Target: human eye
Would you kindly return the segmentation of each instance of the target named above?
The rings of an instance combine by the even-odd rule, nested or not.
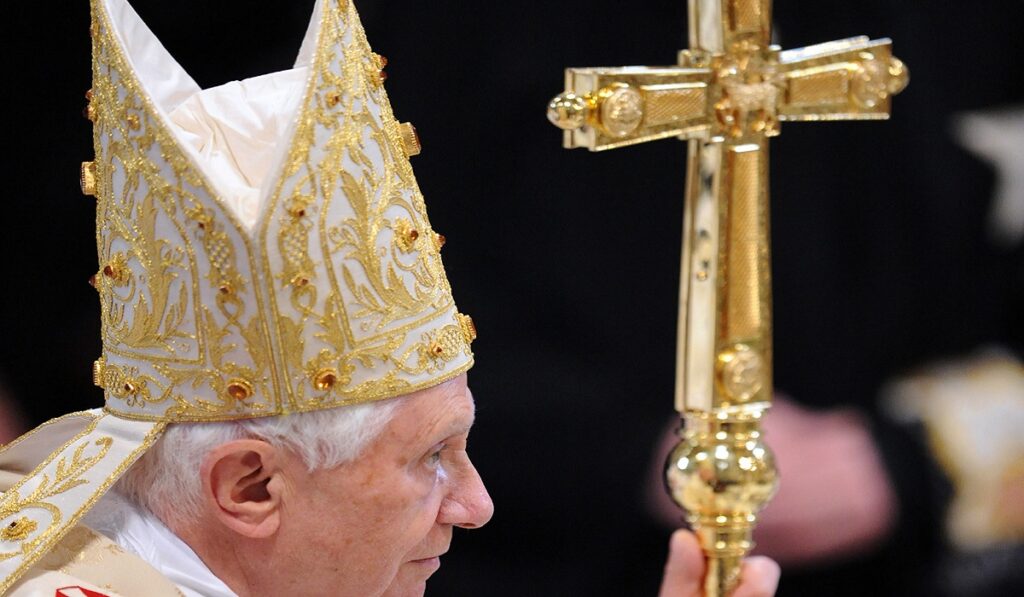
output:
[[[440,463],[441,459],[442,453],[447,446],[443,443],[435,446],[432,450],[427,456],[427,463],[432,467],[436,467]]]

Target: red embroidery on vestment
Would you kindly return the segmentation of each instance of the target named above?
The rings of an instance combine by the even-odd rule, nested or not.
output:
[[[80,586],[69,586],[56,589],[55,597],[109,597],[108,595],[87,589]]]

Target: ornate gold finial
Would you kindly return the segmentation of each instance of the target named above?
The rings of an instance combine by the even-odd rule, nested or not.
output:
[[[38,528],[38,524],[34,521],[26,517],[22,516],[17,520],[12,522],[0,531],[0,539],[7,541],[21,541],[25,539]]]
[[[571,92],[566,92],[554,97],[548,105],[547,118],[552,124],[564,130],[571,130],[578,129],[585,124],[588,112],[587,102],[582,98]]]
[[[96,172],[95,163],[91,161],[86,162],[82,162],[80,173],[80,185],[82,193],[87,196],[96,196]]]
[[[890,95],[896,95],[905,89],[909,83],[909,70],[901,60],[893,56],[889,59],[889,65],[888,72],[889,76],[888,91]]]
[[[407,156],[412,157],[421,153],[421,143],[415,127],[410,122],[400,123],[400,133],[403,147]]]

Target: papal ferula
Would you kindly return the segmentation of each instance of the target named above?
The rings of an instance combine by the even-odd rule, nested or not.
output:
[[[101,303],[103,353],[94,366],[95,381],[105,392],[105,407],[56,418],[7,445],[0,451],[0,592],[15,595],[161,596],[166,595],[419,595],[450,545],[454,527],[479,528],[491,518],[494,506],[466,451],[475,406],[466,382],[476,332],[470,317],[457,312],[439,254],[444,239],[432,229],[408,159],[420,151],[412,126],[396,121],[382,85],[383,59],[371,51],[351,1],[319,0],[293,69],[202,90],[176,63],[125,0],[92,0],[93,84],[87,114],[94,127],[95,160],[82,165],[82,191],[96,197],[99,268],[94,280]],[[698,595],[703,565],[694,537],[682,531],[674,537],[662,594]],[[771,595],[778,571],[768,560],[752,560],[740,589],[747,595]]]

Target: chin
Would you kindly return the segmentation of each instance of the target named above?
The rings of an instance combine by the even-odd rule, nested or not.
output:
[[[422,597],[426,589],[426,579],[420,581],[404,582],[396,581],[383,593],[381,597]]]

